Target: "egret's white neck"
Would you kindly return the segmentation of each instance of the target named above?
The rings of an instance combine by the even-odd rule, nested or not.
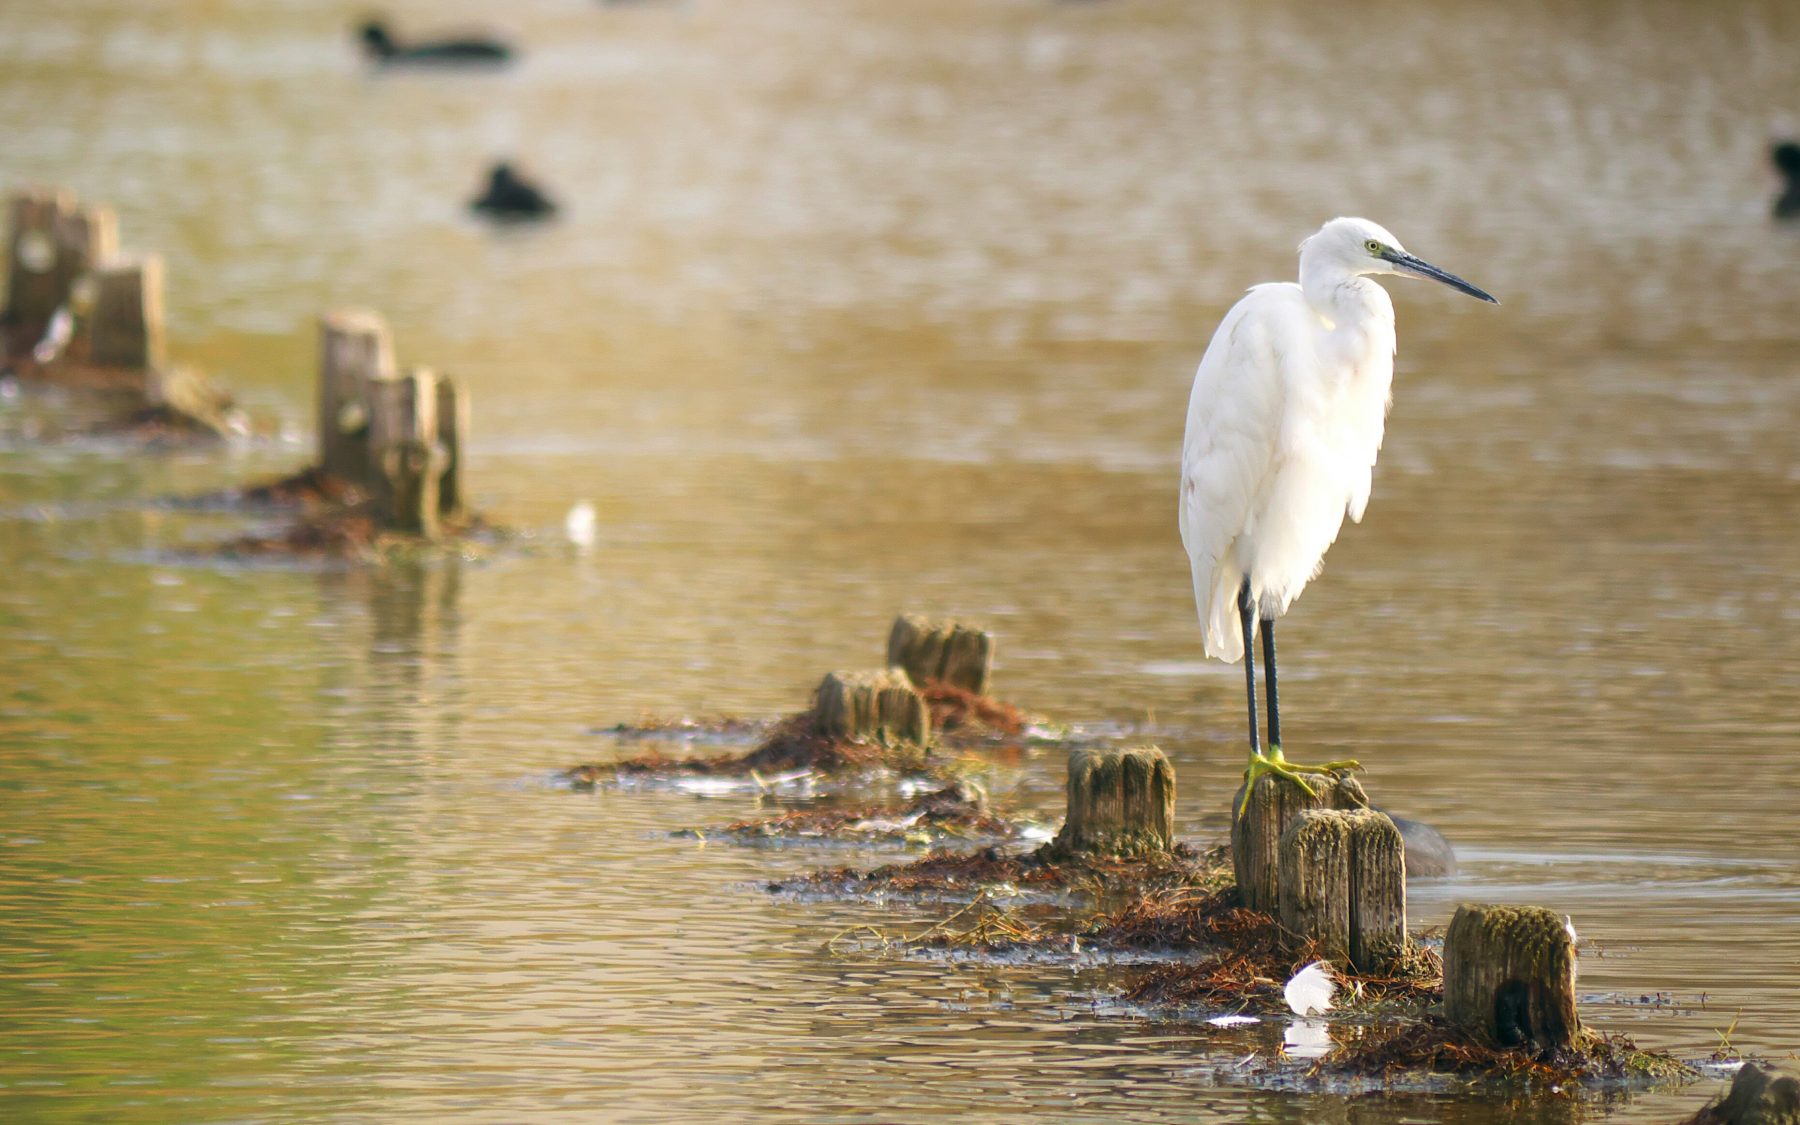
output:
[[[1371,319],[1392,324],[1393,307],[1386,290],[1370,277],[1354,272],[1336,261],[1315,259],[1303,254],[1300,265],[1300,284],[1308,304],[1329,331],[1358,327]]]

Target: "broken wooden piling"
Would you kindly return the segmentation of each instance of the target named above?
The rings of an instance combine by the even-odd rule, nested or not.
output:
[[[937,622],[916,614],[902,614],[896,618],[889,635],[887,655],[889,667],[904,669],[914,684],[923,685],[932,681],[940,681],[978,695],[986,695],[990,686],[993,643],[991,635],[983,630],[953,621]]]
[[[82,206],[72,192],[25,191],[12,196],[9,208],[10,231],[7,252],[7,287],[0,320],[14,340],[27,348],[41,337],[58,309],[70,303],[77,281],[118,253],[117,219],[112,209],[99,205]]]
[[[360,310],[339,310],[325,314],[320,320],[320,363],[318,397],[319,459],[324,473],[354,486],[371,499],[377,520],[389,528],[433,540],[446,522],[457,525],[467,519],[467,497],[463,471],[470,420],[469,399],[458,384],[423,367],[397,374],[390,334],[380,315]]]
[[[317,417],[320,469],[334,477],[359,486],[368,481],[372,467],[369,460],[367,387],[370,383],[396,378],[392,344],[385,322],[377,314],[356,310],[340,310],[327,313],[320,318],[320,356]]]
[[[897,741],[923,746],[929,743],[932,729],[929,706],[903,671],[892,669],[866,672],[833,672],[826,675],[814,692],[813,713],[819,732],[836,739]]]
[[[1312,809],[1356,810],[1368,807],[1367,797],[1359,783],[1349,775],[1311,775],[1308,782],[1314,791],[1310,794],[1292,781],[1270,775],[1258,777],[1242,816],[1236,815],[1238,797],[1234,797],[1231,837],[1233,863],[1241,900],[1249,908],[1274,915],[1279,911],[1280,847],[1281,836],[1299,814]]]
[[[1067,816],[1056,838],[1044,849],[1047,854],[1062,858],[1077,856],[1137,857],[1170,851],[1173,846],[1175,780],[1171,765],[1159,747],[1144,747],[1128,749],[1076,748],[1068,758]]]
[[[1279,845],[1279,917],[1283,927],[1294,939],[1315,945],[1319,956],[1351,964],[1358,972],[1373,975],[1390,969],[1403,956],[1406,946],[1404,851],[1399,831],[1388,817],[1374,810],[1311,809],[1299,813],[1281,837]]]
[[[1566,1048],[1574,1044],[1581,1030],[1575,1004],[1576,956],[1574,936],[1564,918],[1540,906],[1460,905],[1446,934],[1443,952],[1445,1017],[1455,1026],[1485,1042],[1502,1047]]]
[[[89,365],[146,372],[162,369],[165,363],[163,265],[159,256],[146,255],[134,260],[114,260],[96,265],[84,283],[92,286],[91,304],[80,321],[81,327],[75,347]]]

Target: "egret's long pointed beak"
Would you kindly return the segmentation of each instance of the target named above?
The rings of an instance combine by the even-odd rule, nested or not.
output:
[[[1385,257],[1402,273],[1438,281],[1469,295],[1488,302],[1498,304],[1498,300],[1490,294],[1476,286],[1456,276],[1438,268],[1410,254],[1396,252]]]

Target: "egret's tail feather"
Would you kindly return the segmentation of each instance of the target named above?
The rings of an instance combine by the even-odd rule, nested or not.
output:
[[[1196,600],[1203,632],[1205,656],[1233,663],[1242,657],[1244,648],[1237,606],[1237,595],[1243,581],[1243,575],[1230,566],[1220,566],[1209,576],[1195,574]]]

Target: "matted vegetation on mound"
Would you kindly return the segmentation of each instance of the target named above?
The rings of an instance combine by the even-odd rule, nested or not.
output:
[[[1024,829],[1020,822],[992,813],[980,787],[968,782],[954,782],[944,787],[906,800],[844,807],[797,809],[771,817],[748,820],[706,830],[684,830],[681,835],[709,838],[725,837],[748,841],[772,839],[849,839],[862,840],[885,839],[913,843],[937,843],[946,839],[1015,838]]]
[[[811,711],[789,717],[775,724],[756,748],[745,754],[727,754],[698,757],[677,757],[656,751],[615,762],[577,765],[561,775],[575,785],[591,785],[614,779],[651,776],[747,776],[809,770],[827,774],[884,767],[906,772],[924,772],[927,751],[907,744],[889,745],[871,741],[833,737],[821,731]]]
[[[249,534],[225,541],[210,550],[217,557],[237,559],[285,558],[362,560],[433,555],[445,551],[467,553],[471,544],[484,543],[505,537],[502,532],[477,517],[463,524],[445,524],[435,541],[383,528],[369,504],[365,502],[347,505],[319,504],[303,508],[292,524],[273,534]]]
[[[843,868],[823,870],[788,883],[771,884],[773,890],[809,890],[856,894],[883,892],[922,894],[962,893],[993,887],[1081,893],[1100,899],[1117,897],[1127,887],[1141,892],[1210,889],[1230,880],[1230,866],[1217,849],[1200,857],[1179,843],[1173,851],[1136,858],[1083,857],[1055,860],[1047,845],[1029,853],[1011,853],[992,847],[972,852],[935,851],[911,863],[887,865],[870,870]],[[1064,928],[1059,932],[1065,936],[1075,930]]]
[[[1681,1080],[1698,1076],[1694,1069],[1666,1054],[1641,1050],[1626,1036],[1583,1031],[1571,1048],[1548,1050],[1498,1047],[1478,1042],[1430,1013],[1410,1022],[1368,1028],[1358,1040],[1341,1047],[1314,1065],[1313,1072],[1389,1079],[1403,1075],[1432,1074],[1539,1082],[1552,1086],[1586,1081]]]

